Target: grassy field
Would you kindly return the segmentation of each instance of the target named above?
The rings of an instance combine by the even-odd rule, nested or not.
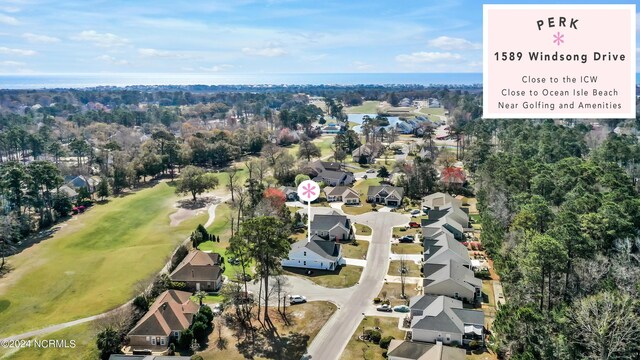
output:
[[[405,292],[406,300],[401,297],[402,293],[401,284],[399,283],[385,283],[378,296],[380,299],[384,299],[389,300],[392,306],[403,305],[407,305],[407,300],[414,296],[418,295],[415,284],[405,284]]]
[[[347,244],[343,244],[342,247],[343,257],[347,258],[362,259],[367,254],[369,246],[369,242],[367,241],[357,240],[352,243]]]
[[[322,158],[332,155],[331,145],[332,145],[334,140],[334,136],[330,135],[324,135],[318,138],[317,138],[312,141],[320,149]],[[298,159],[298,154],[299,146],[298,144],[294,144],[286,148],[286,149],[294,158]],[[304,160],[306,163],[306,158]]]
[[[368,226],[356,223],[355,225],[354,223],[356,230],[356,235],[360,235],[367,236],[372,235],[372,229]]]
[[[99,354],[95,340],[96,331],[92,322],[78,325],[41,337],[32,338],[32,340],[66,340],[67,346],[69,346],[71,340],[75,340],[75,348],[63,347],[37,348],[33,346],[29,348],[15,349],[0,349],[0,358],[9,360],[28,360],[32,359],[49,360],[67,359],[72,360],[99,359]]]
[[[401,243],[399,244],[392,244],[391,249],[392,252],[396,254],[420,254],[424,249],[421,244],[417,243]]]
[[[171,251],[199,224],[206,221],[206,213],[182,222],[176,227],[169,227],[169,214],[175,211],[173,205],[177,198],[174,194],[174,188],[164,182],[153,187],[113,200],[106,204],[97,206],[86,213],[66,222],[52,237],[10,258],[8,263],[16,269],[3,278],[0,286],[0,336],[15,334],[93,315],[118,307],[133,297],[136,284],[142,281],[149,281],[165,264]]]
[[[312,281],[319,285],[329,288],[346,288],[355,285],[359,280],[363,270],[363,268],[359,266],[349,265],[343,265],[335,271],[319,270],[313,269],[313,274],[309,275],[306,275],[306,269],[289,267],[284,268],[284,272],[286,275],[290,275],[302,277]]]
[[[421,108],[419,111],[420,114],[430,115],[428,114],[435,115],[444,115],[445,111],[445,109],[441,107],[439,108]]]
[[[231,279],[235,279],[237,273],[241,273],[241,267],[232,265],[228,261],[227,247],[229,246],[229,239],[231,234],[230,223],[231,208],[228,204],[222,203],[216,207],[214,223],[206,230],[210,233],[220,236],[220,242],[215,242],[209,241],[201,243],[198,247],[201,250],[219,253],[224,257],[225,265],[225,270],[224,275]]]
[[[364,101],[362,105],[359,106],[349,107],[344,108],[344,111],[348,114],[376,114],[377,112],[378,107],[381,103],[378,101]]]
[[[353,215],[357,215],[369,212],[373,209],[370,203],[366,203],[367,196],[366,196],[369,186],[379,185],[381,180],[380,178],[371,178],[373,179],[358,180],[353,187],[360,195],[361,205],[355,206],[343,205],[342,210],[347,214]]]
[[[330,302],[316,301],[287,307],[288,316],[290,323],[286,325],[275,308],[270,309],[270,317],[281,336],[285,336],[289,333],[301,333],[309,336],[308,344],[310,344],[321,328],[336,310],[336,306]],[[218,331],[213,331],[209,338],[209,348],[201,352],[197,352],[205,359],[213,359],[240,360],[245,359],[238,351],[236,347],[236,339],[231,331],[227,327],[223,327],[223,336],[228,342],[225,349],[218,349],[215,345],[218,339]]]
[[[405,266],[408,272],[406,275],[409,277],[417,277],[421,276],[420,268],[417,264],[412,261],[405,261]],[[400,260],[395,260],[390,262],[389,268],[388,270],[388,274],[394,276],[400,276]]]
[[[397,339],[404,339],[405,332],[398,328],[399,319],[394,317],[375,317],[369,316],[362,320],[354,334],[352,336],[340,359],[343,360],[354,360],[359,359],[380,360],[384,359],[382,354],[387,350],[380,348],[379,345],[369,342],[363,342],[358,338],[364,330],[372,329],[379,326],[382,337],[391,336]]]

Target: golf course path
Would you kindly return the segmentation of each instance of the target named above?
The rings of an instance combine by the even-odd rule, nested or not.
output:
[[[46,335],[57,331],[105,317],[122,309],[130,305],[133,299],[117,308],[108,311],[100,314],[50,326],[36,330],[31,331],[15,335],[2,339],[0,339],[0,343],[7,341],[11,341],[27,339],[33,337]],[[208,209],[209,218],[208,219],[204,226],[208,227],[215,221],[215,210],[219,204],[223,203],[230,199],[231,195],[221,197],[216,203],[210,205]],[[161,271],[161,273],[168,271],[169,262]],[[188,236],[183,243],[190,241]]]

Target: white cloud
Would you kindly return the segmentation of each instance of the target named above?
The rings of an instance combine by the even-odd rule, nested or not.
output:
[[[202,71],[207,72],[219,72],[228,70],[234,67],[232,66],[234,65],[226,64],[222,64],[220,65],[216,65],[209,67],[202,67],[198,68]]]
[[[41,35],[30,33],[25,33],[21,36],[29,42],[34,43],[56,43],[60,41],[60,39],[58,38],[45,35]]]
[[[277,57],[282,56],[288,54],[283,48],[279,47],[274,47],[252,48],[246,47],[241,50],[246,55],[252,56],[271,57]]]
[[[2,6],[4,7],[0,7],[0,11],[2,11],[8,13],[15,13],[20,12],[20,8],[11,6]]]
[[[145,57],[168,58],[176,58],[185,59],[193,57],[188,54],[180,52],[161,50],[150,48],[138,48],[138,54]]]
[[[477,43],[473,43],[465,39],[461,38],[456,38],[445,36],[441,36],[439,37],[428,41],[429,46],[438,48],[444,50],[462,50],[481,49],[482,45]]]
[[[97,46],[102,47],[113,47],[122,46],[128,44],[129,40],[118,36],[111,33],[99,33],[93,30],[86,30],[88,31],[83,31],[77,35],[71,37],[72,40],[79,41],[85,41],[90,42]]]
[[[415,52],[410,54],[403,54],[396,56],[396,61],[403,63],[430,63],[446,61],[449,62],[462,61],[462,56],[458,54],[454,53],[446,52]]]
[[[115,57],[107,55],[102,55],[95,58],[98,60],[99,60],[107,62],[111,64],[118,65],[128,65],[129,63],[128,61],[124,60],[116,59]]]
[[[10,55],[32,56],[37,54],[35,51],[31,50],[17,49],[4,47],[0,47],[0,54],[9,55]]]
[[[0,64],[0,66],[7,67],[21,67],[25,65],[25,63],[16,61],[1,61]]]
[[[0,24],[9,25],[18,25],[21,23],[15,18],[4,14],[0,14]]]

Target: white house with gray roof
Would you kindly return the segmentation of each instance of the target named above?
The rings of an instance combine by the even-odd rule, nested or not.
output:
[[[428,342],[433,343],[440,342],[444,344],[466,344],[472,340],[484,341],[484,313],[479,310],[464,309],[461,301],[444,296],[420,295],[411,298],[409,304],[410,310],[412,341]]]
[[[471,262],[467,248],[454,238],[453,234],[444,228],[441,228],[439,232],[429,237],[425,237],[423,240],[424,253],[423,254],[423,262],[433,264],[442,264],[446,263],[450,260],[453,260],[468,268],[471,266]]]
[[[481,297],[482,280],[475,277],[474,272],[456,260],[451,259],[438,264],[426,262],[423,266],[423,294],[444,295],[455,299],[459,299],[469,303],[474,303]]]
[[[282,266],[303,268],[308,269],[335,270],[337,266],[345,264],[342,254],[341,245],[334,242],[323,239],[316,235],[309,241],[306,239],[301,240],[291,245],[291,249],[287,259],[282,260]]]
[[[317,235],[327,240],[346,241],[350,241],[354,240],[355,234],[353,230],[352,224],[349,218],[336,212],[329,214],[315,214],[312,219],[310,225],[311,235]]]

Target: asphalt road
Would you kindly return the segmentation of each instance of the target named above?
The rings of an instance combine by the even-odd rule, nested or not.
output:
[[[378,295],[383,285],[389,263],[391,227],[405,225],[410,220],[407,215],[392,213],[380,213],[373,212],[352,217],[359,223],[366,224],[372,228],[373,232],[372,240],[369,247],[367,258],[367,264],[363,271],[359,284],[345,290],[349,291],[349,296],[323,327],[314,339],[308,349],[308,354],[315,360],[330,360],[339,359],[348,342],[363,318],[362,313],[371,311],[371,303],[373,298]]]

